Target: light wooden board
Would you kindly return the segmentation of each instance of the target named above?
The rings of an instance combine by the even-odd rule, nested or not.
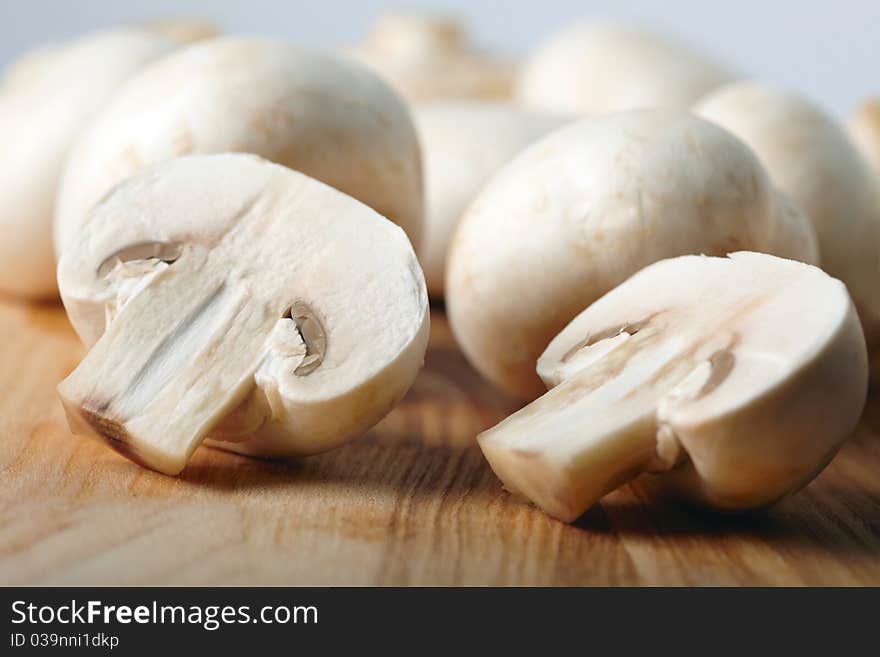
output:
[[[506,495],[474,446],[474,435],[514,408],[480,381],[457,350],[442,315],[435,313],[427,365],[407,399],[366,438],[334,452],[297,463],[259,461],[202,448],[179,479],[139,468],[97,442],[69,434],[53,388],[84,354],[58,305],[32,306],[0,299],[0,584],[158,584],[347,585],[768,584],[880,584],[880,437],[870,426],[880,427],[880,414],[872,404],[858,433],[816,482],[768,512],[746,516],[720,516],[651,500],[640,483],[613,494],[569,527]]]

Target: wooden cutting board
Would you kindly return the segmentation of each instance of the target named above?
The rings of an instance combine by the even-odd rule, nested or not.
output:
[[[856,435],[815,483],[766,512],[743,516],[716,515],[651,500],[639,483],[612,494],[571,526],[556,521],[505,493],[474,445],[474,435],[516,407],[479,380],[455,346],[442,313],[434,313],[427,364],[406,400],[366,437],[332,453],[298,462],[266,462],[202,448],[181,476],[175,479],[139,468],[96,441],[70,435],[53,388],[73,368],[84,353],[59,306],[0,302],[0,584],[335,585],[570,585],[583,584],[720,585],[880,584],[880,430],[880,402],[871,404]]]

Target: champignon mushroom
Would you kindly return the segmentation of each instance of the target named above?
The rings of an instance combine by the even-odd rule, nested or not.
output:
[[[49,297],[57,294],[51,227],[56,195],[64,160],[73,141],[117,88],[139,68],[174,49],[174,43],[145,29],[121,28],[91,34],[70,43],[43,47],[24,55],[8,69],[0,86],[0,141],[3,145],[0,161],[0,178],[3,182],[0,206],[0,292],[27,297]]]
[[[187,45],[201,40],[215,37],[219,35],[220,31],[217,25],[208,19],[193,17],[177,17],[175,18],[163,18],[145,21],[142,26],[182,45]]]
[[[422,243],[419,253],[430,296],[443,297],[446,254],[455,226],[466,207],[491,175],[530,143],[564,124],[571,119],[558,115],[528,111],[506,104],[487,101],[441,101],[414,106],[414,116],[421,144],[426,191],[426,209]]]
[[[701,101],[696,108],[697,113],[731,131],[752,148],[767,170],[772,181],[800,207],[814,226],[818,239],[823,269],[846,284],[858,310],[872,356],[880,346],[880,224],[880,190],[877,179],[837,122],[809,101],[793,93],[755,82],[742,82],[721,88]]]
[[[686,112],[654,109],[634,111],[581,120],[534,143],[499,171],[465,211],[451,244],[447,265],[446,302],[452,330],[471,363],[494,384],[522,399],[532,399],[544,391],[533,365],[550,340],[581,310],[641,268],[660,259],[692,253],[719,255],[744,249],[773,253],[812,263],[819,259],[812,229],[799,210],[771,187],[768,177],[752,152],[728,132]]]
[[[857,147],[876,173],[880,174],[880,99],[872,99],[862,104],[851,118],[848,125],[849,133]]]
[[[346,49],[347,53],[385,79],[408,101],[417,102],[453,98],[505,99],[510,97],[514,71],[512,64],[504,59],[475,50],[469,43],[463,23],[454,18],[440,15],[412,13],[392,13],[380,16],[375,22],[365,42],[358,47]]]
[[[203,42],[182,50],[145,69],[120,90],[73,149],[63,177],[55,226],[56,250],[60,253],[76,235],[89,210],[115,185],[147,165],[190,153],[248,152],[295,169],[351,195],[403,227],[414,244],[418,244],[422,215],[421,163],[417,137],[407,109],[397,95],[373,74],[339,57],[307,52],[281,42],[265,39],[221,38]]]
[[[515,87],[515,97],[528,107],[547,111],[588,114],[613,112],[655,106],[686,109],[709,91],[733,79],[733,74],[725,68],[686,46],[645,29],[625,24],[579,22],[566,27],[540,44],[522,66]]]
[[[554,339],[538,364],[552,390],[478,437],[486,458],[508,489],[523,494],[551,515],[567,522],[575,519],[607,493],[644,472],[663,473],[660,481],[678,494],[714,508],[737,509],[764,506],[803,486],[821,471],[856,426],[866,399],[867,357],[860,324],[844,285],[815,267],[762,254],[743,252],[725,258],[685,256],[652,264],[587,308]]]
[[[234,443],[231,448],[259,455],[298,455],[323,451],[359,434],[383,417],[408,389],[422,363],[428,335],[428,303],[423,277],[410,243],[400,229],[363,204],[311,178],[248,154],[189,156],[159,164],[122,183],[93,210],[59,263],[59,287],[72,324],[88,343],[97,340],[77,369],[57,386],[74,432],[100,434],[120,451],[144,465],[169,474],[178,473],[207,434]],[[111,316],[104,331],[104,314]],[[120,214],[132,220],[119,223]]]

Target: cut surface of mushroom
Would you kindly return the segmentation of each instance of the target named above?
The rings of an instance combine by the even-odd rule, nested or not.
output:
[[[225,37],[197,43],[149,66],[121,88],[73,147],[62,180],[54,229],[55,246],[59,255],[76,236],[90,209],[118,183],[149,165],[183,155],[242,152],[254,154],[314,177],[357,199],[401,226],[416,246],[420,238],[423,202],[420,152],[414,126],[403,101],[375,75],[341,57],[304,51],[278,40]]]
[[[576,23],[561,30],[539,45],[523,64],[516,83],[516,99],[526,106],[539,110],[577,114],[596,114],[652,107],[687,108],[711,90],[732,80],[732,73],[707,57],[685,45],[640,27],[614,23]]]
[[[699,102],[696,107],[697,113],[731,131],[751,147],[763,164],[774,184],[802,209],[815,228],[823,269],[846,284],[862,319],[870,351],[874,354],[880,347],[880,228],[880,183],[851,142],[842,126],[820,108],[797,94],[758,82],[744,81],[720,88]]]
[[[508,104],[485,101],[440,101],[415,105],[414,116],[421,143],[426,191],[425,227],[419,255],[425,274],[429,292],[434,297],[443,297],[446,254],[456,225],[464,210],[492,174],[532,142],[568,122],[570,117],[525,110]]]
[[[571,522],[608,492],[644,472],[662,473],[658,482],[698,503],[729,510],[763,506],[804,485],[824,467],[857,424],[867,392],[867,357],[860,324],[844,284],[812,266],[757,253],[741,252],[726,258],[687,256],[661,261],[646,268],[584,310],[552,341],[537,366],[551,390],[479,437],[479,445],[507,489],[520,493],[557,518]]]
[[[328,449],[361,433],[384,416],[407,390],[422,363],[428,332],[427,296],[422,274],[408,239],[400,229],[363,204],[311,178],[251,155],[189,156],[151,167],[119,186],[89,214],[79,238],[59,262],[59,287],[72,324],[93,346],[79,366],[57,387],[74,432],[100,434],[120,451],[144,465],[169,474],[179,473],[200,442],[209,437],[236,451],[270,456],[308,454]],[[126,214],[133,219],[120,228],[118,215]]]
[[[457,18],[433,14],[407,13],[390,13],[378,17],[364,43],[347,50],[347,54],[374,71],[389,82],[409,102],[422,102],[443,99],[506,99],[510,97],[514,71],[512,63],[502,58],[478,51],[469,43],[464,25]]]
[[[25,297],[57,297],[54,252],[52,246],[52,223],[63,164],[74,141],[117,89],[140,68],[170,51],[176,46],[174,42],[146,29],[118,28],[88,35],[71,42],[41,48],[25,55],[11,65],[0,84],[0,177],[4,185],[0,196],[0,292]]]
[[[755,155],[729,132],[683,111],[654,109],[583,119],[535,142],[496,173],[468,207],[457,225],[447,259],[445,297],[450,323],[457,340],[472,364],[493,383],[521,399],[533,399],[544,391],[533,365],[552,338],[581,310],[644,266],[664,258],[688,254],[721,255],[744,248],[817,263],[818,255],[813,229],[801,212],[774,189]]]

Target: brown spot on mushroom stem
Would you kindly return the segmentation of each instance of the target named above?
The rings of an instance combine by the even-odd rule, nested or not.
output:
[[[128,433],[120,422],[110,418],[102,411],[93,411],[84,407],[81,412],[84,419],[94,430],[102,436],[110,440],[119,442],[126,443],[128,439]]]
[[[151,467],[140,456],[130,443],[130,436],[122,423],[109,417],[106,413],[112,404],[112,399],[99,402],[86,401],[79,411],[82,418],[96,434],[105,441],[107,445],[126,458],[144,467]]]

